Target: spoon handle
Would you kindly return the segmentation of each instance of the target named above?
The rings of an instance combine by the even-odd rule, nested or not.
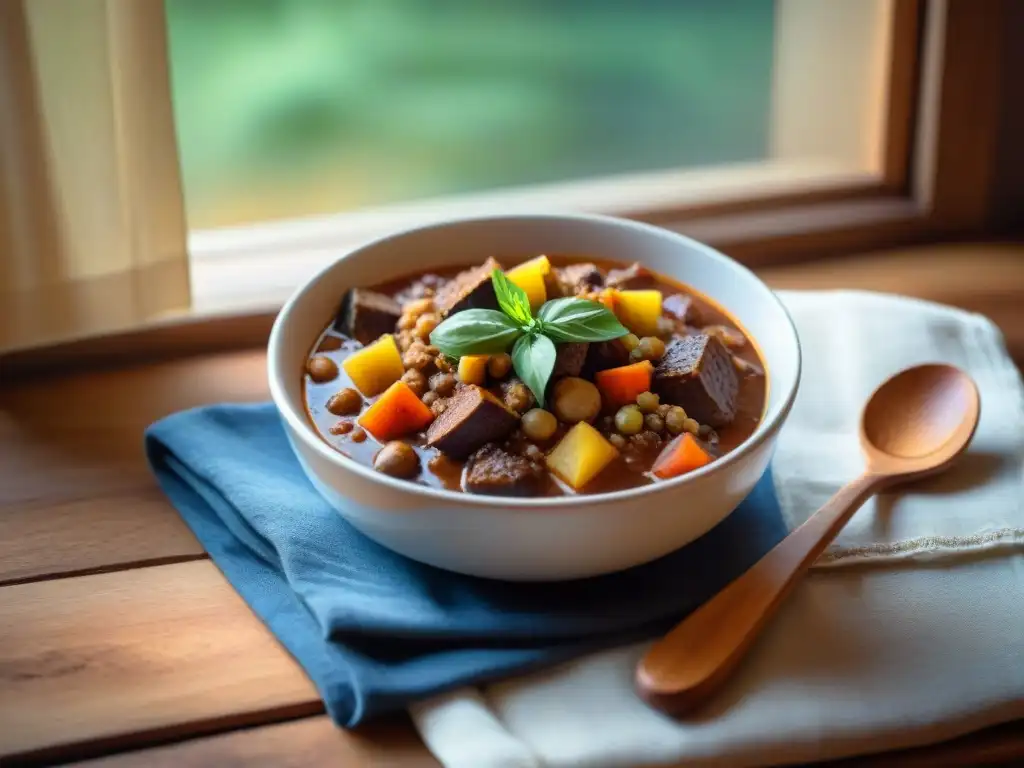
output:
[[[771,550],[751,568],[679,624],[649,650],[637,668],[636,683],[639,694],[653,706],[673,714],[684,714],[706,701],[722,684],[803,574],[814,562],[853,514],[884,480],[884,476],[867,473],[842,488],[818,511]]]

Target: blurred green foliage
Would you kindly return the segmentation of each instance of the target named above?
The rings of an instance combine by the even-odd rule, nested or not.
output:
[[[167,0],[175,110],[189,216],[193,227],[326,212],[450,193],[763,158],[766,154],[772,71],[774,0]]]

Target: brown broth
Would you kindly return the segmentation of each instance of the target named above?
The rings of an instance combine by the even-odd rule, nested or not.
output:
[[[326,402],[334,394],[347,387],[356,388],[342,366],[342,362],[362,345],[343,336],[334,329],[336,318],[332,318],[309,355],[326,355],[338,364],[339,376],[326,384],[313,382],[308,375],[304,375],[304,398],[308,414],[319,435],[332,447],[356,461],[372,468],[374,457],[383,445],[367,432],[365,442],[354,442],[351,434],[333,434],[330,429],[344,419],[356,423],[358,415],[339,417],[327,411]],[[717,431],[717,450],[720,457],[737,447],[755,431],[764,413],[767,394],[766,376],[741,374],[737,414],[733,423]],[[583,489],[576,491],[550,474],[543,493],[548,496],[603,493],[646,485],[657,481],[648,473],[657,451],[636,461],[628,461],[620,457]],[[749,337],[726,312],[709,299],[690,287],[658,274],[630,287],[661,290],[664,295],[681,293],[690,297],[698,308],[703,326],[722,325],[740,331],[747,339],[747,343],[733,354],[765,371],[765,367]],[[423,434],[407,436],[404,440],[414,446],[420,457],[420,472],[413,482],[432,487],[460,491],[463,463],[449,459],[435,449],[425,447]],[[403,300],[402,294],[421,277],[423,273],[367,287]],[[597,259],[564,255],[548,256],[555,267],[584,261],[594,263],[606,271],[627,266]],[[562,425],[551,440],[537,445],[546,452],[552,448],[564,433]],[[453,276],[465,267],[454,267],[430,272],[443,277]],[[364,398],[363,411],[373,402],[374,398]]]

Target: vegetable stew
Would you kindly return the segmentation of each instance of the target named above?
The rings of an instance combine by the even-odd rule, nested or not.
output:
[[[764,412],[767,388],[764,366],[754,345],[722,309],[692,289],[635,264],[626,266],[545,254],[507,268],[492,258],[473,268],[416,275],[377,286],[353,288],[342,297],[339,311],[310,353],[304,374],[306,410],[321,437],[336,450],[387,475],[435,487],[499,496],[534,496],[608,492],[663,481],[702,467],[734,449],[755,430]]]

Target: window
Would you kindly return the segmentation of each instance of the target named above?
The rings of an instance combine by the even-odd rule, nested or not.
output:
[[[194,295],[200,306],[278,298],[326,258],[314,252],[441,216],[518,209],[566,209],[639,216],[661,222],[724,204],[876,188],[885,183],[893,52],[898,0],[822,3],[817,0],[638,0],[629,4],[604,0],[443,0],[268,0],[211,4],[196,0],[165,0],[176,125],[194,263]],[[223,257],[249,262],[239,282]]]
[[[958,0],[517,0],[106,0],[10,0],[0,5],[0,285],[0,349],[135,328],[213,311],[273,309],[302,279],[354,242],[440,217],[523,210],[582,210],[638,218],[683,231],[753,266],[979,232],[1018,222],[1024,183],[1019,137],[1023,113],[1011,99],[1024,16],[1017,4]]]
[[[760,161],[770,157],[775,0],[689,0],[685,2],[594,0],[435,1],[299,0],[211,3],[200,0],[167,0],[174,102],[189,220],[197,228],[343,211],[396,202],[479,191],[720,164]]]

